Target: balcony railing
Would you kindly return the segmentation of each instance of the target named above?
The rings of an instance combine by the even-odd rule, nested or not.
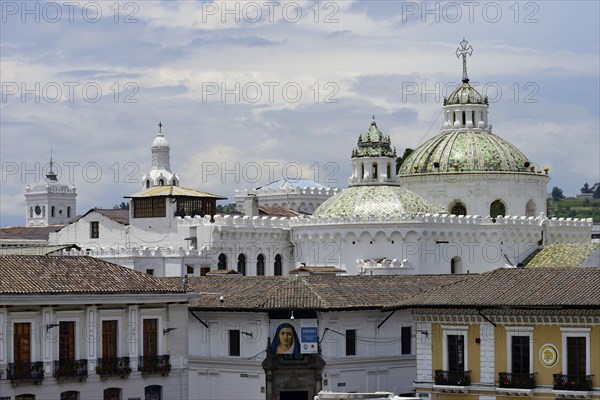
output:
[[[592,387],[592,375],[573,375],[553,374],[554,382],[553,389],[556,390],[584,391],[590,391]]]
[[[68,360],[54,361],[54,371],[53,376],[57,379],[77,379],[82,380],[88,377],[88,362],[85,358],[81,360]]]
[[[536,386],[536,373],[512,373],[500,372],[498,386],[501,388],[529,389],[534,389]]]
[[[459,386],[468,386],[471,384],[470,371],[454,371],[436,370],[434,380],[436,385]]]
[[[36,384],[38,384],[42,382],[44,378],[44,373],[43,362],[29,362],[25,363],[9,363],[7,370],[7,379],[14,383],[15,382],[26,381],[30,381]]]
[[[138,371],[145,375],[152,374],[160,374],[164,376],[169,375],[171,368],[170,359],[170,355],[162,355],[158,356],[140,356],[139,358]]]
[[[119,376],[122,378],[127,378],[132,371],[130,367],[130,357],[117,357],[115,358],[98,358],[97,360],[96,373],[102,377]]]

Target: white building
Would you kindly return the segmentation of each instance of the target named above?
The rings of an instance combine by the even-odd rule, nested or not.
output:
[[[414,328],[409,312],[382,313],[382,308],[421,291],[461,279],[466,276],[335,276],[251,277],[237,275],[189,278],[189,287],[206,294],[190,304],[189,327],[189,343],[190,393],[195,393],[197,399],[224,400],[242,398],[246,400],[311,399],[321,390],[349,392],[364,392],[387,391],[395,393],[411,393],[416,369]],[[290,324],[301,344],[292,354],[274,354],[270,348],[280,324]]]
[[[144,178],[144,190],[131,196],[129,225],[118,225],[90,213],[84,218],[51,235],[50,242],[54,244],[75,243],[83,249],[69,254],[87,254],[161,276],[203,275],[210,269],[235,270],[246,275],[285,275],[300,265],[337,267],[351,274],[424,274],[482,272],[506,266],[518,266],[532,254],[549,244],[589,242],[593,222],[587,219],[550,219],[546,217],[546,187],[550,179],[548,169],[540,170],[516,147],[492,132],[488,101],[470,85],[464,67],[462,84],[444,102],[444,121],[439,134],[419,147],[405,160],[397,175],[395,169],[397,155],[389,136],[383,134],[373,119],[366,133],[360,136],[351,158],[352,172],[347,189],[340,191],[323,187],[313,182],[282,180],[253,190],[237,191],[236,196],[237,208],[244,211],[244,216],[214,216],[218,196],[180,187],[179,178],[170,171],[170,149],[162,131],[162,125],[152,145],[152,166]],[[264,207],[288,207],[300,213],[309,213],[315,208],[311,216],[260,216],[261,201]],[[91,223],[99,225],[99,237],[91,238]]]
[[[188,348],[187,311],[189,294],[185,292],[181,282],[168,282],[90,257],[22,256],[2,256],[0,262],[0,371],[7,373],[0,381],[0,395],[4,398],[49,399],[122,399],[135,398],[158,399],[188,399]]]

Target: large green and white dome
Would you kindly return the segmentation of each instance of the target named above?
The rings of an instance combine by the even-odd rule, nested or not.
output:
[[[529,172],[530,162],[526,156],[515,146],[492,132],[492,126],[488,122],[488,99],[482,95],[468,83],[468,79],[464,79],[462,83],[449,97],[444,99],[445,120],[441,129],[441,133],[417,148],[413,152],[403,163],[399,171],[400,175],[420,173],[469,172]]]
[[[530,163],[527,157],[517,147],[493,133],[482,130],[453,130],[439,134],[414,150],[403,163],[399,171],[400,176],[415,173],[462,172],[529,172]]]

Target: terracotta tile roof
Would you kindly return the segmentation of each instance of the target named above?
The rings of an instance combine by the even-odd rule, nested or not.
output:
[[[190,307],[199,310],[254,311],[284,310],[295,309],[333,310],[378,309],[395,303],[399,300],[448,283],[464,279],[467,275],[428,275],[362,276],[280,276],[262,277],[237,275],[239,276],[199,277],[189,278],[188,286],[197,293],[216,293],[224,295],[224,303],[219,302],[219,295],[204,295],[191,303]]]
[[[54,245],[26,246],[14,246],[0,247],[0,256],[17,255],[49,255],[60,251],[65,249],[70,250],[74,248],[80,250],[80,247],[74,244],[70,245]]]
[[[0,239],[17,240],[48,240],[49,233],[58,231],[66,225],[51,225],[49,226],[27,226],[5,227],[0,227]]]
[[[277,217],[295,217],[300,215],[299,213],[291,209],[285,207],[270,205],[259,205],[259,211],[260,215],[270,216]]]
[[[78,256],[0,256],[0,294],[64,294],[85,293],[93,294],[124,293],[183,293],[182,280],[166,280],[134,271],[128,268],[90,257]]]
[[[545,247],[540,251],[533,255],[534,256],[525,263],[526,268],[543,267],[553,267],[557,266],[566,267],[578,267],[592,255],[600,247],[600,243],[570,243],[566,244],[553,244]],[[596,262],[594,266],[600,266],[600,263]]]
[[[536,307],[571,307],[575,308],[586,307],[600,308],[600,268],[582,267],[578,268],[503,268],[479,275],[473,275],[469,278],[398,302],[398,308],[415,307],[471,308],[480,307],[498,308],[513,307],[519,308]]]
[[[74,220],[70,221],[70,223],[73,223],[93,212],[96,212],[118,223],[125,225],[129,225],[129,210],[115,209],[109,209],[93,208],[88,211],[84,214],[76,217]]]
[[[288,272],[291,274],[295,274],[301,272],[307,272],[311,274],[342,274],[347,272],[340,268],[333,266],[300,266]]]
[[[219,276],[226,275],[241,275],[239,272],[232,269],[222,270],[217,269],[207,272],[207,275],[215,275]]]

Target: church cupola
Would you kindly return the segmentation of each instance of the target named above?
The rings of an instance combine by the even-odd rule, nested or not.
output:
[[[444,121],[441,127],[441,131],[472,129],[491,132],[493,126],[488,123],[488,107],[489,105],[487,96],[483,96],[474,88],[469,83],[469,79],[467,73],[467,56],[471,56],[473,51],[472,47],[464,38],[456,52],[458,58],[462,57],[463,65],[463,73],[462,84],[449,96],[444,98]]]
[[[380,131],[374,117],[373,118],[369,128],[365,134],[359,135],[357,146],[352,152],[352,175],[349,180],[349,186],[365,184],[367,185],[382,184],[393,184],[399,182],[395,172],[396,166],[396,149],[391,147],[391,139]]]
[[[159,129],[156,137],[153,142],[151,150],[152,154],[152,164],[149,172],[142,177],[142,183],[144,188],[148,188],[156,186],[163,186],[168,185],[179,186],[179,179],[177,175],[171,172],[170,163],[170,149],[169,144],[162,131],[163,123],[158,123]]]

